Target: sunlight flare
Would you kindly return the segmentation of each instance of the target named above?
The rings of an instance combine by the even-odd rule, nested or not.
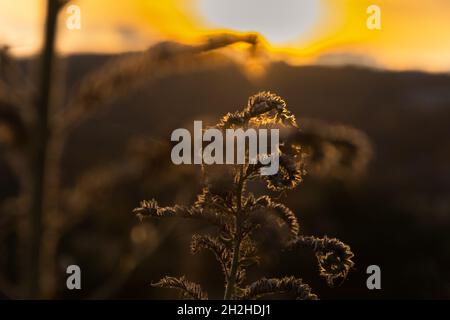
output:
[[[318,22],[321,8],[319,0],[249,0],[245,1],[237,0],[230,0],[226,1],[218,0],[200,0],[198,4],[199,12],[212,27],[224,28],[232,30],[245,32],[252,31],[260,33],[269,41],[274,44],[286,44],[294,41],[297,42],[307,35],[314,27]]]

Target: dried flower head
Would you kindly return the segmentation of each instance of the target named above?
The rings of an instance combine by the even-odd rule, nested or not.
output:
[[[184,206],[160,207],[155,200],[144,201],[134,211],[140,218],[153,217],[177,217],[201,219],[217,227],[217,235],[194,235],[191,244],[191,252],[195,253],[205,249],[212,252],[221,266],[224,276],[225,292],[224,299],[254,299],[270,294],[288,293],[293,294],[299,299],[317,299],[316,295],[311,292],[311,288],[300,279],[290,277],[268,279],[264,278],[249,285],[245,285],[248,266],[260,263],[259,253],[261,249],[254,237],[254,231],[266,223],[270,223],[275,220],[288,227],[288,248],[308,247],[315,252],[318,261],[320,273],[331,286],[338,279],[345,279],[353,265],[353,254],[348,246],[336,239],[308,237],[300,235],[300,224],[296,215],[293,211],[267,194],[258,196],[247,190],[248,182],[255,180],[266,182],[268,189],[279,193],[296,187],[300,184],[305,173],[305,148],[300,138],[304,137],[298,128],[295,118],[287,108],[286,102],[280,97],[270,92],[262,92],[250,97],[246,107],[242,110],[229,113],[222,117],[216,127],[221,130],[229,128],[269,127],[286,128],[292,130],[295,134],[289,133],[288,139],[281,141],[279,148],[279,172],[271,176],[261,176],[260,172],[261,164],[251,164],[247,162],[241,165],[203,166],[205,185],[194,204],[189,207]],[[198,285],[188,282],[183,277],[179,279],[166,277],[157,286],[176,288],[183,292],[184,297],[202,299],[206,297]]]

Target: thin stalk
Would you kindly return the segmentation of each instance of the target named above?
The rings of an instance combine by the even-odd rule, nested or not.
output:
[[[234,296],[236,280],[239,262],[240,248],[242,237],[241,224],[242,226],[242,193],[244,185],[245,179],[243,172],[243,167],[241,167],[237,191],[237,198],[236,223],[235,227],[236,231],[234,239],[233,252],[233,256],[229,276],[226,287],[224,297],[225,300],[230,300]]]
[[[55,43],[57,23],[57,17],[60,4],[57,0],[47,0],[47,12],[45,30],[45,39],[40,69],[40,83],[39,92],[36,100],[37,118],[34,149],[32,150],[33,154],[33,161],[31,165],[33,177],[33,190],[30,214],[31,216],[30,277],[29,287],[31,297],[40,297],[41,254],[44,213],[44,205],[46,170],[46,163],[48,151],[48,143],[51,132],[49,124],[49,106],[50,106],[54,57],[55,53]]]

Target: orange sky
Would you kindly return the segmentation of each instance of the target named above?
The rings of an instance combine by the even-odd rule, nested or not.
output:
[[[308,63],[325,56],[338,57],[337,61],[367,61],[391,69],[420,69],[430,71],[450,71],[450,0],[444,0],[236,0],[78,0],[71,2],[81,7],[82,30],[69,31],[65,26],[66,12],[62,12],[58,46],[61,52],[113,52],[142,49],[159,40],[171,39],[189,42],[195,41],[199,36],[219,30],[256,31],[267,37],[270,51],[276,56],[281,54],[295,62]],[[0,0],[0,43],[10,44],[16,54],[30,54],[36,52],[41,40],[44,0]],[[382,11],[382,29],[371,31],[366,28],[367,7],[372,4],[378,4]]]

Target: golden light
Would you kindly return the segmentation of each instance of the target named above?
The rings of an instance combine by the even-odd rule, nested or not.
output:
[[[159,41],[177,41],[192,43],[211,33],[227,31],[256,31],[266,38],[267,51],[274,56],[296,63],[314,63],[320,57],[331,55],[335,57],[355,57],[361,60],[373,60],[382,67],[399,70],[416,69],[431,71],[450,71],[450,31],[450,20],[448,16],[450,1],[446,0],[425,1],[421,0],[376,0],[382,11],[382,30],[372,31],[366,27],[367,7],[375,3],[370,0],[157,0],[71,0],[81,7],[82,29],[78,31],[71,31],[65,28],[66,11],[61,13],[58,40],[58,48],[61,53],[69,54],[77,52],[117,52],[142,50]],[[0,31],[0,44],[11,45],[14,54],[36,54],[42,41],[44,0],[0,0],[0,17],[3,27]]]
[[[306,39],[320,22],[321,6],[321,0],[229,0],[225,1],[221,0],[199,0],[197,5],[199,13],[212,28],[226,29],[244,32],[258,32],[274,45],[285,45],[290,43],[294,43],[298,44]]]

